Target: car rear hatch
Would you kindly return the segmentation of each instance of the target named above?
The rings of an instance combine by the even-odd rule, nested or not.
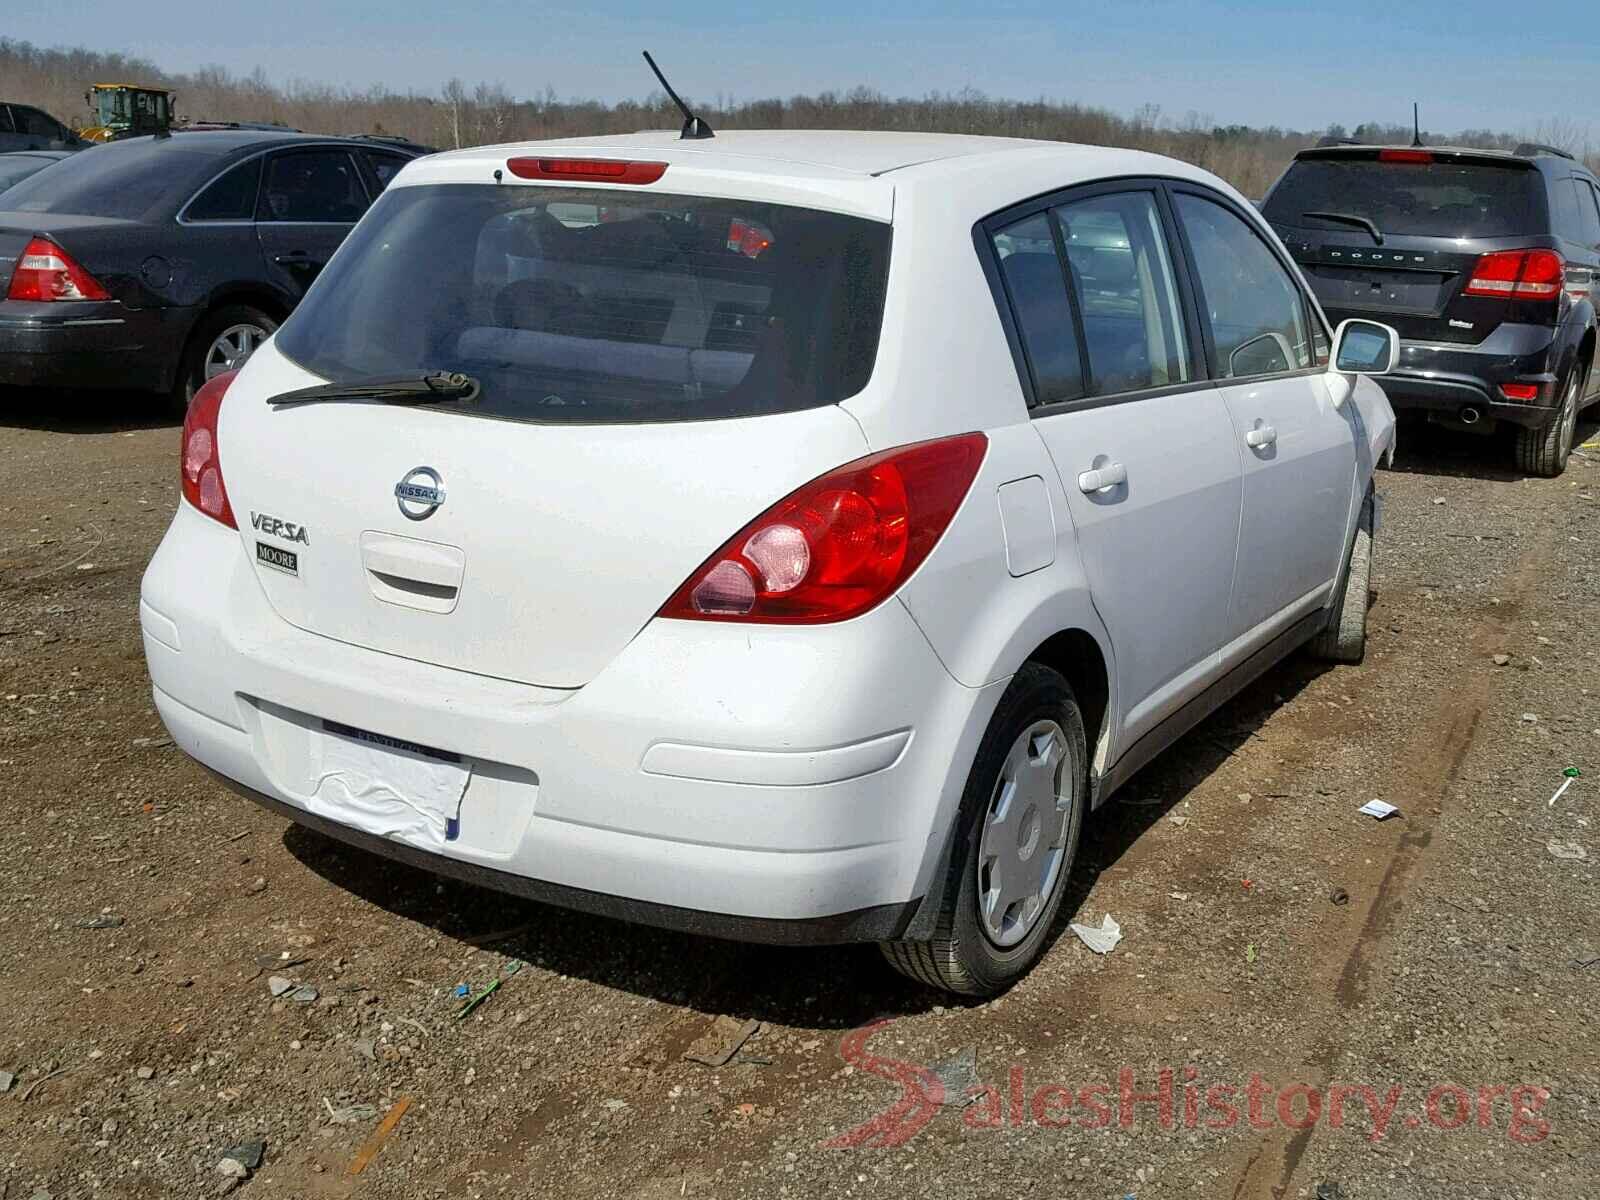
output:
[[[595,187],[445,183],[391,188],[352,235],[277,337],[252,359],[225,399],[217,435],[222,472],[248,557],[275,611],[295,626],[351,643],[460,670],[547,686],[582,687],[617,655],[697,566],[741,526],[803,482],[868,452],[861,430],[837,403],[866,385],[874,360],[886,284],[888,224],[811,208],[650,188]],[[424,405],[333,399],[273,405],[268,400],[305,386],[458,371],[477,382],[476,396]]]
[[[1553,247],[1541,173],[1523,158],[1460,151],[1332,147],[1302,152],[1264,202],[1264,212],[1298,262],[1332,321],[1362,316],[1391,324],[1408,340],[1476,344],[1506,320],[1550,323],[1555,306],[1510,303],[1502,296],[1467,294],[1468,285],[1486,253]]]

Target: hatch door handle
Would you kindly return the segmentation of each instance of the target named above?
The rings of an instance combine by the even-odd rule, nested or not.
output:
[[[1110,462],[1100,467],[1082,472],[1078,475],[1077,482],[1080,489],[1084,494],[1091,495],[1104,492],[1127,482],[1127,474],[1125,466],[1119,462]]]

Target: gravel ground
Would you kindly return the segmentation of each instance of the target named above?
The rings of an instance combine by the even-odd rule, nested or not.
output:
[[[135,615],[138,579],[176,504],[176,431],[134,399],[0,398],[0,451],[10,482],[0,509],[0,957],[0,1199],[201,1196],[875,1196],[927,1189],[950,1196],[1473,1198],[1572,1197],[1600,1193],[1600,891],[1600,707],[1593,694],[1600,595],[1600,449],[1551,482],[1510,475],[1503,446],[1405,428],[1398,467],[1384,474],[1368,660],[1355,669],[1286,662],[1206,722],[1089,822],[1070,910],[1089,924],[1112,912],[1126,939],[1101,959],[1065,933],[1030,978],[997,1002],[967,1006],[905,984],[868,948],[787,952],[677,936],[544,908],[400,867],[289,825],[228,794],[171,746],[150,704]],[[684,1055],[759,1022],[732,1060],[713,1068]],[[218,1172],[230,1147],[265,1142],[255,1164]],[[463,1020],[454,991],[502,985]],[[1586,771],[1558,804],[1547,804],[1567,765]],[[1401,808],[1382,823],[1355,811],[1376,797]]]

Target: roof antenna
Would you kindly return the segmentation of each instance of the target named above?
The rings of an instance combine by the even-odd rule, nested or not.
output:
[[[1420,134],[1419,106],[1415,100],[1413,104],[1414,128],[1414,139],[1412,145],[1414,147],[1421,147],[1425,145]]]
[[[711,138],[715,136],[710,126],[692,112],[671,86],[649,52],[643,50],[643,56],[667,94],[683,114],[685,118],[680,135],[680,140],[698,140]]]

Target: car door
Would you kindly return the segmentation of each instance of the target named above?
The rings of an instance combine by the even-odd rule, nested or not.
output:
[[[370,200],[351,152],[340,146],[308,146],[278,151],[266,157],[256,215],[256,234],[270,279],[283,291],[298,300],[364,212]]]
[[[1581,244],[1576,248],[1579,262],[1587,275],[1588,297],[1592,306],[1600,312],[1600,189],[1591,177],[1575,176],[1572,182],[1577,191],[1580,214]],[[1588,396],[1600,395],[1600,370],[1592,369],[1600,363],[1600,341],[1594,347],[1593,358],[1589,365]]]
[[[1221,194],[1197,185],[1173,184],[1170,190],[1200,311],[1205,349],[1243,461],[1242,511],[1224,665],[1233,665],[1324,603],[1342,565],[1362,433],[1355,404],[1336,408],[1326,382],[1327,331],[1280,247],[1258,221]]]
[[[1125,748],[1203,689],[1216,676],[1224,641],[1240,510],[1240,460],[1222,398],[1207,378],[1192,312],[1181,289],[1161,187],[1154,182],[1072,190],[1054,199],[1013,210],[986,224],[996,277],[1005,293],[1036,429],[1054,462],[1072,522],[1060,529],[1062,555],[1078,554],[1114,649],[1119,709],[1117,743]]]

